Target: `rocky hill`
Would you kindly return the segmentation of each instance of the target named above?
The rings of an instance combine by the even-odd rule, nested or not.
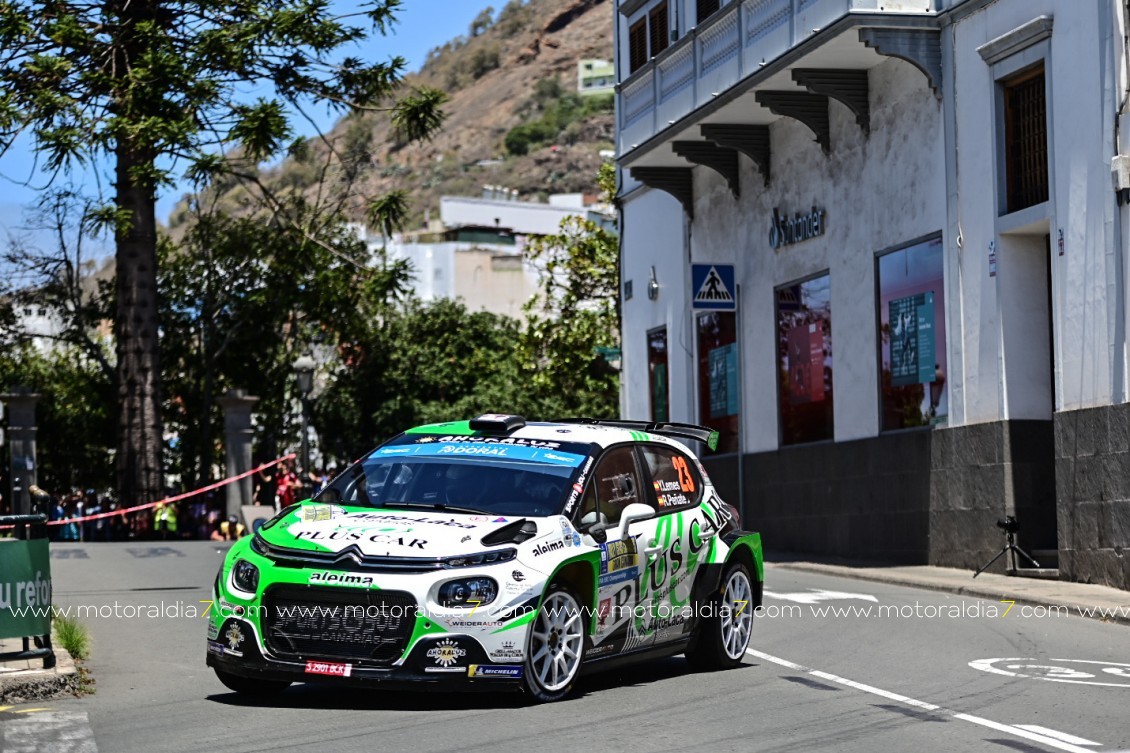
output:
[[[408,86],[432,86],[450,94],[443,130],[429,142],[404,146],[396,142],[386,116],[375,114],[348,117],[337,123],[327,136],[339,155],[329,180],[324,170],[327,148],[316,139],[309,142],[311,155],[302,160],[289,159],[260,176],[274,190],[295,190],[311,195],[345,189],[334,188],[349,182],[346,212],[350,219],[364,221],[365,201],[397,188],[409,191],[413,226],[418,227],[427,212],[437,215],[440,195],[477,195],[484,184],[506,186],[526,198],[561,192],[594,192],[601,150],[613,148],[612,96],[577,97],[577,61],[587,58],[612,59],[613,3],[603,0],[512,0],[496,13],[483,13],[467,34],[431,51],[420,71],[407,77]],[[243,188],[230,185],[223,187],[224,202],[233,208],[251,204]],[[186,220],[181,208],[169,220],[173,230]],[[342,173],[349,173],[350,181],[342,181]]]

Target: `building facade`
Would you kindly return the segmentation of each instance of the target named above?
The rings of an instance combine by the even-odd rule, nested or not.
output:
[[[616,17],[617,110],[624,293],[623,414],[710,424],[723,432],[722,452],[709,461],[711,473],[775,550],[976,568],[1005,544],[997,519],[1013,514],[1020,524],[1018,543],[1067,578],[1130,587],[1130,410],[1127,406],[1125,224],[1130,165],[1119,158],[1126,85],[1125,4],[1112,0],[619,0]]]

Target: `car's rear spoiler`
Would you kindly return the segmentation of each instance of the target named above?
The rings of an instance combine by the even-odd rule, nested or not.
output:
[[[668,422],[652,422],[632,420],[608,419],[598,419],[583,417],[560,419],[556,423],[608,426],[651,433],[663,436],[680,439],[688,439],[704,443],[712,450],[717,450],[719,435],[718,431],[707,427],[692,424]]]

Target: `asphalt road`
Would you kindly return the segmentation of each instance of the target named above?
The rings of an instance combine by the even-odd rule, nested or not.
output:
[[[767,572],[766,613],[756,620],[751,652],[742,668],[713,674],[691,674],[680,657],[584,679],[571,699],[547,706],[531,705],[518,695],[460,695],[369,692],[296,685],[267,705],[250,705],[225,689],[204,665],[204,620],[185,615],[206,598],[222,553],[214,543],[55,545],[53,566],[57,604],[118,607],[122,616],[86,619],[94,637],[92,667],[96,694],[0,712],[0,751],[165,752],[338,751],[578,751],[730,751],[1109,751],[1130,749],[1130,628],[1072,616],[1041,616],[1001,603],[773,568]],[[126,605],[160,608],[163,617],[125,617]]]

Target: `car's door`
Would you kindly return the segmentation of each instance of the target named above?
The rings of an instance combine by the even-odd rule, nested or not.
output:
[[[703,483],[695,463],[686,454],[671,446],[659,444],[641,444],[638,448],[639,459],[645,475],[643,501],[657,509],[657,517],[651,521],[651,537],[645,542],[639,601],[652,609],[650,628],[656,645],[682,639],[692,628],[695,605],[692,598],[693,587],[717,535],[717,528],[702,509]]]
[[[633,522],[622,536],[620,515],[629,504],[646,501],[638,458],[631,444],[609,447],[598,461],[583,495],[577,514],[577,527],[601,548],[601,571],[598,578],[595,629],[587,656],[604,656],[638,649],[653,643],[654,633],[638,623],[637,616],[650,612],[650,605],[639,602],[646,543],[655,537],[655,519]]]

